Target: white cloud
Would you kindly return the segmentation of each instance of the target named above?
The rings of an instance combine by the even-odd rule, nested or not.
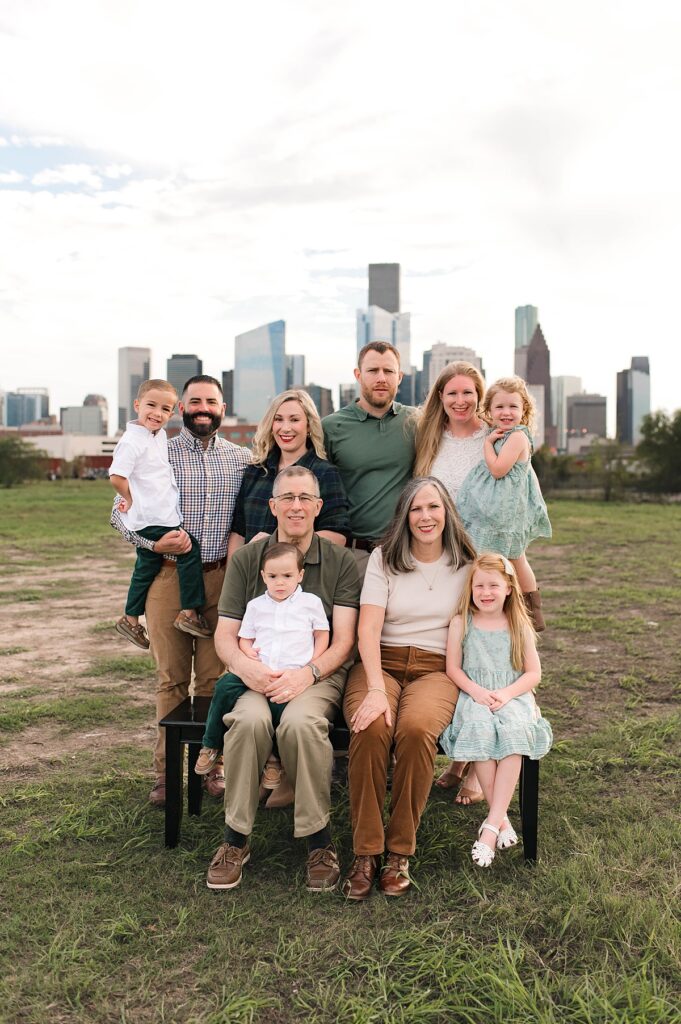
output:
[[[675,285],[681,160],[674,131],[681,85],[678,59],[680,15],[676,4],[652,0],[644,10],[614,2],[552,5],[533,0],[479,4],[425,0],[405,16],[393,3],[348,1],[337,9],[302,0],[237,8],[210,0],[193,9],[154,0],[142,5],[72,1],[66,4],[16,3],[2,14],[12,31],[0,37],[0,88],[6,97],[5,141],[26,149],[41,139],[68,140],[76,155],[54,167],[31,167],[32,184],[50,191],[0,190],[0,266],[12,267],[12,281],[0,275],[1,332],[17,354],[2,362],[7,384],[21,385],[27,357],[43,368],[61,405],[80,400],[87,391],[105,391],[114,403],[116,346],[152,344],[159,374],[172,350],[198,351],[210,373],[231,366],[234,334],[270,319],[287,319],[289,351],[306,351],[310,378],[327,385],[349,377],[354,353],[354,308],[366,300],[362,269],[376,259],[402,262],[404,308],[412,310],[415,353],[439,339],[471,345],[481,352],[491,377],[511,369],[514,305],[537,304],[557,372],[581,374],[587,388],[614,395],[614,375],[635,354],[650,354],[655,403],[678,405],[679,346],[666,343],[680,331]],[[4,174],[25,173],[10,163],[7,145],[2,149]],[[78,353],[64,379],[64,350]]]
[[[8,172],[0,172],[0,184],[16,184],[26,180],[25,176],[15,171],[10,171]]]
[[[100,175],[95,172],[92,167],[84,164],[69,164],[41,171],[35,174],[32,179],[32,184],[38,186],[61,185],[84,185],[95,189],[102,188],[102,181]]]

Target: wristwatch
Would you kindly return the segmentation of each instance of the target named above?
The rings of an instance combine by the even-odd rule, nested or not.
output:
[[[305,665],[310,668],[313,674],[313,685],[317,684],[321,679],[321,673],[319,668],[311,661]]]

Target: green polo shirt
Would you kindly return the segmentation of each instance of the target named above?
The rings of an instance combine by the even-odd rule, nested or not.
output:
[[[385,415],[379,418],[368,413],[355,402],[324,418],[322,422],[328,459],[338,468],[349,500],[349,512],[353,537],[367,539],[378,539],[383,535],[394,513],[398,498],[406,483],[411,479],[415,455],[413,409],[395,402]]]
[[[314,534],[310,547],[305,555],[302,589],[319,596],[331,626],[333,606],[342,606],[359,609],[360,584],[356,563],[350,551]],[[242,621],[248,601],[263,594],[266,588],[261,575],[262,559],[266,548],[277,541],[276,533],[268,537],[248,544],[236,550],[228,563],[218,607],[219,615]]]

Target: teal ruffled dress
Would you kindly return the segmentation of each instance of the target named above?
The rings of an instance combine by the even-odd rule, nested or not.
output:
[[[537,537],[551,537],[552,532],[546,506],[530,460],[515,463],[505,476],[497,479],[493,477],[483,458],[469,473],[463,482],[456,498],[457,510],[477,551],[498,553],[510,558],[517,558],[524,554],[530,542]],[[527,426],[516,426],[493,444],[497,454],[515,430],[523,431],[529,439],[532,453],[532,443]]]
[[[513,754],[527,755],[533,760],[538,760],[548,752],[552,744],[553,736],[550,724],[541,715],[533,693],[529,692],[512,699],[498,711],[493,712],[487,707],[477,703],[466,693],[460,691],[452,722],[440,736],[440,744],[451,760],[469,761],[498,760]],[[470,621],[463,645],[463,670],[469,678],[488,690],[501,689],[516,681],[523,673],[512,667],[510,635],[507,630],[488,631],[478,629]]]

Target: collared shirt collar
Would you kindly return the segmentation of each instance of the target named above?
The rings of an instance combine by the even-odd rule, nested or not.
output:
[[[319,564],[320,560],[320,545],[318,535],[314,532],[310,546],[305,554],[304,559],[304,564]],[[268,547],[279,542],[276,530],[269,538],[267,544]]]
[[[274,605],[279,606],[289,603],[294,604],[299,596],[302,592],[302,588],[299,584],[293,593],[282,601],[277,601],[271,597],[271,595],[266,591],[265,593],[268,601]]]
[[[187,427],[183,426],[180,432],[179,437],[185,446],[193,450],[201,449],[202,451],[209,450],[214,447],[218,436],[217,432],[211,436],[206,449],[204,449],[202,439],[191,433]]]
[[[363,421],[369,418],[382,419],[389,415],[397,415],[398,411],[397,403],[393,401],[389,409],[381,416],[375,416],[359,405],[359,399],[355,399],[354,403],[349,407],[353,409],[358,420]]]

